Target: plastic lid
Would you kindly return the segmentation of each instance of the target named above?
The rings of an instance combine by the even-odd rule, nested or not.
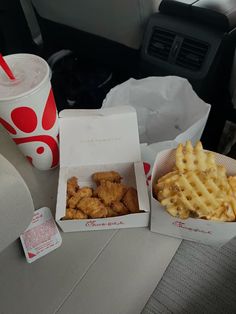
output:
[[[0,100],[9,100],[23,96],[27,93],[32,92],[37,89],[49,77],[49,67],[46,61],[40,57],[35,55],[29,54],[16,54],[12,55],[4,56],[4,58],[11,69],[13,73],[17,80],[10,80],[6,75],[2,68],[0,68]]]

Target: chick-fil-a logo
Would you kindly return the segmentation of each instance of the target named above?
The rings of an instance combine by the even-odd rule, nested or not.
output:
[[[148,187],[149,185],[149,184],[151,180],[151,173],[150,175],[151,165],[149,163],[145,162],[143,162],[144,170],[146,177],[146,183]]]
[[[98,227],[105,226],[103,227],[112,226],[122,225],[125,223],[121,221],[117,221],[103,222],[99,222],[96,220],[92,220],[88,222],[84,225],[87,227]]]
[[[37,113],[35,109],[27,105],[13,108],[9,114],[9,122],[0,116],[0,123],[8,132],[12,137],[14,141],[17,145],[22,145],[24,146],[30,143],[37,143],[35,149],[36,155],[34,156],[35,160],[35,165],[40,165],[44,158],[47,159],[47,154],[45,148],[48,147],[51,152],[52,159],[50,167],[53,168],[58,165],[59,161],[58,135],[53,136],[50,134],[54,132],[58,133],[58,126],[57,111],[54,97],[52,89],[51,89],[43,109],[42,113]],[[26,155],[27,159],[33,164],[33,156]],[[20,131],[24,135],[20,136]],[[49,135],[46,133],[50,131]]]
[[[175,222],[171,223],[177,227],[185,229],[190,231],[203,233],[208,234],[212,234],[211,231],[207,231],[201,230],[197,228],[194,228],[188,227],[185,225],[186,224],[180,221],[173,221]]]

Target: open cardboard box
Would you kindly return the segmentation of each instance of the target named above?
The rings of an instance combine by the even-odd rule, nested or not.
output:
[[[141,158],[138,129],[136,110],[129,106],[120,107],[92,110],[65,110],[59,113],[60,133],[60,168],[56,212],[56,221],[64,232],[124,228],[149,226],[149,215],[150,211],[148,193],[143,165]],[[67,181],[71,176],[76,176],[80,187],[86,186],[95,187],[95,183],[91,180],[91,176],[94,172],[101,171],[109,171],[111,170],[118,171],[123,178],[121,182],[137,189],[140,210],[145,211],[135,214],[131,214],[108,218],[76,220],[60,220],[64,216],[66,209],[66,197]]]
[[[194,218],[189,218],[185,220],[174,217],[172,217],[158,201],[154,197],[152,192],[151,194],[151,231],[166,235],[201,243],[218,247],[222,246],[236,235],[236,222],[222,222],[206,220]],[[158,154],[155,161],[152,174],[152,187],[156,183],[157,179],[173,169],[175,161],[175,149],[167,149]],[[226,156],[216,153],[215,154],[217,164],[226,166],[227,171],[227,175],[236,175],[236,161]]]

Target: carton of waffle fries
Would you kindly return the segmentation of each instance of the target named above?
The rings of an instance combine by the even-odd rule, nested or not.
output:
[[[154,164],[152,176],[151,211],[151,231],[166,235],[180,238],[215,246],[220,246],[226,243],[236,235],[236,161],[226,156],[216,153],[204,150],[200,141],[194,147],[189,140],[185,143],[179,144],[176,149],[168,149],[158,153]]]
[[[94,110],[67,110],[61,111],[59,116],[60,130],[60,164],[58,188],[56,211],[56,222],[64,232],[83,231],[137,227],[148,227],[150,210],[147,186],[140,149],[136,109],[126,106],[125,107],[109,108]]]

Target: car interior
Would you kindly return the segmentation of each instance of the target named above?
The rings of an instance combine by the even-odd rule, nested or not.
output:
[[[144,78],[150,76],[158,76],[177,75],[188,79],[198,96],[213,106],[203,137],[203,141],[206,148],[217,150],[226,120],[234,121],[235,115],[229,87],[234,58],[235,42],[236,13],[234,1],[230,0],[221,1],[217,0],[147,0],[139,1],[135,0],[127,1],[88,1],[62,0],[58,1],[34,0],[8,1],[1,1],[1,26],[0,30],[1,48],[3,54],[9,54],[24,51],[32,52],[40,55],[49,61],[52,69],[52,82],[57,104],[59,110],[66,108],[99,108],[104,98],[110,89],[130,78]]]
[[[28,53],[37,55],[46,60],[50,67],[51,82],[58,112],[67,109],[100,109],[106,96],[114,87],[132,78],[139,80],[151,77],[160,77],[175,76],[187,79],[195,93],[206,103],[211,105],[210,113],[201,139],[204,149],[224,154],[236,159],[236,0],[40,0],[0,0],[0,53],[4,56],[19,53]],[[19,301],[22,291],[37,291],[37,284],[31,280],[31,275],[45,287],[44,298],[49,305],[46,313],[76,313],[72,307],[80,299],[78,307],[89,309],[99,307],[95,302],[90,308],[88,293],[91,288],[91,294],[103,302],[104,310],[92,313],[110,313],[109,294],[110,285],[106,282],[114,280],[114,301],[116,298],[116,292],[133,305],[137,302],[138,308],[143,308],[157,284],[153,259],[160,257],[159,262],[167,262],[161,269],[160,281],[175,253],[181,269],[181,276],[171,265],[168,269],[168,274],[179,282],[190,274],[197,284],[199,294],[191,305],[186,297],[186,310],[177,313],[194,313],[193,309],[196,304],[196,313],[208,313],[198,303],[199,299],[213,309],[215,300],[209,305],[202,295],[201,288],[205,276],[212,275],[211,279],[220,274],[225,275],[226,280],[233,278],[233,270],[228,265],[235,263],[235,244],[222,251],[219,264],[224,264],[222,272],[213,267],[217,261],[217,251],[191,242],[184,241],[178,252],[181,237],[166,237],[168,242],[157,241],[160,248],[156,249],[156,240],[141,227],[136,237],[128,230],[126,234],[107,230],[98,237],[91,232],[80,232],[81,242],[77,241],[75,233],[63,237],[63,245],[63,255],[57,266],[64,270],[60,273],[56,269],[53,258],[50,263],[44,262],[26,270],[19,256],[19,250],[13,242],[15,251],[1,251],[0,265],[13,265],[13,276],[7,280],[7,275],[3,274],[5,287],[15,286],[11,295]],[[57,174],[50,173],[48,177],[36,169],[36,173],[43,184],[36,182],[33,171],[26,170],[32,182],[30,189],[35,196],[37,189],[42,195],[36,197],[40,207],[45,194],[53,205],[55,205]],[[125,271],[136,278],[126,283],[123,273],[119,279],[119,270],[123,262],[119,254],[123,242],[129,265]],[[168,284],[168,276],[156,290],[173,305],[184,309],[171,298],[176,292],[170,291],[169,295],[163,295]],[[37,307],[36,313],[44,313],[44,304],[38,305],[40,297],[36,294],[34,301],[25,298],[23,308],[29,307],[30,314],[36,299]],[[235,279],[230,289],[226,282],[217,282],[217,291],[209,291],[208,299],[223,287],[226,296],[228,290],[235,291]],[[218,313],[234,313],[223,309],[232,309],[236,301],[229,295],[225,306],[224,299]],[[158,308],[143,309],[143,314],[158,313],[175,313],[166,309],[164,304],[160,303]],[[121,303],[119,311],[115,308],[113,314],[135,313],[132,307],[123,309]],[[119,290],[119,285],[136,292],[135,299]],[[201,268],[207,255],[211,261],[212,269],[204,268],[204,275]],[[151,177],[149,164],[144,183],[145,189]],[[7,300],[5,303],[14,309],[16,314],[19,305]],[[209,231],[196,228],[190,229],[201,236]],[[104,291],[98,291],[95,286],[99,280],[103,284]],[[50,287],[57,287],[58,291],[50,298]],[[176,220],[175,225],[182,231],[187,228]],[[80,262],[76,258],[80,248],[84,251]],[[185,298],[182,288],[175,288],[179,296]],[[72,260],[70,265],[65,265],[63,258]],[[25,287],[21,289],[20,282],[26,282]],[[191,292],[188,283],[183,288]],[[66,278],[69,269],[71,282]],[[184,269],[185,262],[190,264],[189,268]],[[138,290],[141,282],[145,288]],[[95,260],[99,269],[94,270]],[[91,252],[86,250],[91,243]],[[118,273],[113,272],[113,267],[118,269]],[[108,299],[103,299],[105,290]],[[133,268],[136,261],[139,267]],[[140,273],[131,273],[134,269]],[[141,295],[145,289],[147,295]],[[140,294],[140,303],[136,298]],[[0,313],[9,313],[2,311],[0,304]],[[82,265],[80,270],[76,263]],[[103,265],[108,265],[104,271]],[[183,261],[181,255],[184,251]],[[202,196],[202,191],[197,195]]]

